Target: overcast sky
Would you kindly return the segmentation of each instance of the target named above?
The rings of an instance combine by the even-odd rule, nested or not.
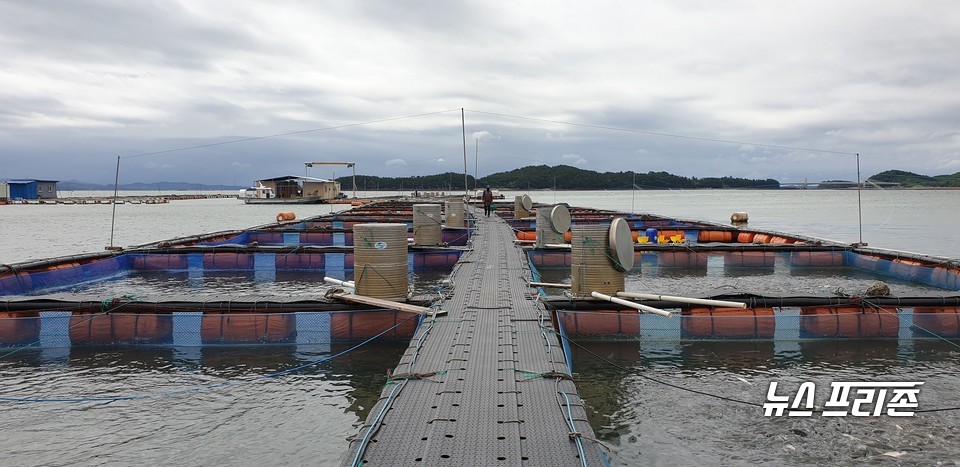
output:
[[[731,176],[795,181],[856,178],[855,152],[860,154],[863,177],[891,168],[932,175],[960,172],[960,2],[954,1],[486,1],[155,1],[0,0],[0,177],[113,182],[117,155],[121,156],[121,182],[183,181],[248,185],[255,179],[305,173],[305,161],[356,161],[358,174],[406,176],[465,170],[460,108],[465,110],[468,172],[483,175],[535,164],[566,164],[602,171],[665,171],[686,176]],[[152,155],[142,154],[285,133],[290,135]],[[348,168],[310,168],[311,177],[345,176]]]

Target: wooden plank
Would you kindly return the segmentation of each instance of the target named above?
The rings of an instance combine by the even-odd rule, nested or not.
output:
[[[433,309],[410,304],[364,296],[342,293],[335,293],[330,295],[331,298],[349,302],[375,306],[384,308],[430,316],[439,316],[446,315],[446,311]]]

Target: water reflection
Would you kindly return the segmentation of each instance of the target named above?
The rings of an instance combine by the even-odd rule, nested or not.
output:
[[[960,348],[955,343],[927,340],[825,340],[781,342],[578,342],[571,347],[578,388],[586,403],[588,418],[597,435],[612,448],[613,465],[668,464],[717,464],[750,465],[769,463],[789,465],[842,464],[899,460],[909,464],[925,464],[954,459],[960,454],[959,438],[950,434],[955,426],[955,412],[934,412],[901,419],[886,417],[808,418],[764,417],[761,408],[703,395],[711,394],[762,405],[771,380],[795,389],[803,380],[816,383],[818,404],[828,400],[832,381],[924,381],[919,408],[956,407],[955,392],[960,383],[957,365],[960,361]]]

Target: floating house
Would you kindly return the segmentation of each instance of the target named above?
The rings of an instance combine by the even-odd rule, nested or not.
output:
[[[17,199],[32,200],[39,199],[53,199],[57,198],[57,185],[58,181],[48,180],[24,179],[12,179],[0,184],[0,199],[14,200]]]
[[[256,181],[256,190],[247,190],[247,193],[252,193],[244,200],[248,204],[308,204],[323,203],[336,199],[345,197],[340,190],[340,183],[336,181],[303,176],[284,176]]]

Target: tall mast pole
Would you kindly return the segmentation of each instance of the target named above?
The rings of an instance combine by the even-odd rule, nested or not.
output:
[[[113,200],[112,207],[111,228],[109,249],[114,249],[114,235],[116,212],[116,208],[118,197],[118,183],[119,179],[120,157],[118,154],[117,159],[115,181],[115,187]]]
[[[353,198],[355,198],[356,200],[357,195],[356,193],[357,189],[355,167],[356,163],[350,165],[353,171],[352,170],[353,194]]]
[[[857,174],[857,182],[858,204],[858,215],[859,237],[859,243],[863,244],[863,239],[862,208],[862,194],[861,196],[862,188],[861,180],[860,161],[860,157],[859,153],[856,154]]]
[[[463,141],[464,172],[465,192],[466,199],[469,200],[468,172],[467,163],[467,153],[465,135],[465,113],[463,108],[461,108],[462,137]]]

